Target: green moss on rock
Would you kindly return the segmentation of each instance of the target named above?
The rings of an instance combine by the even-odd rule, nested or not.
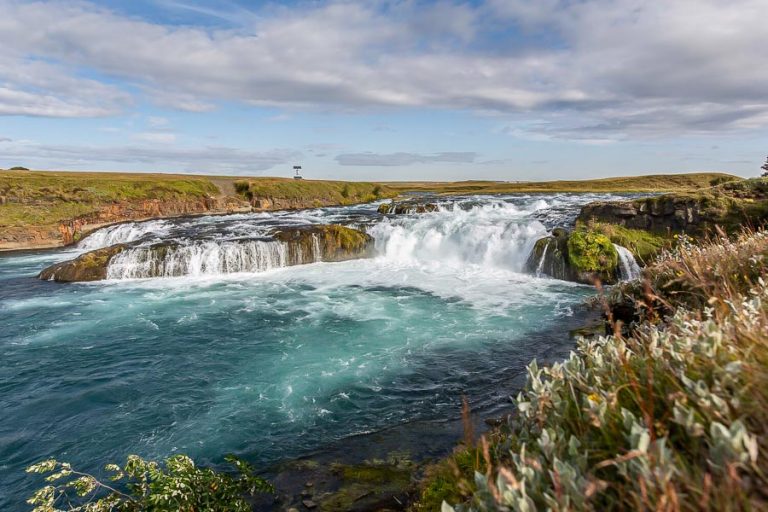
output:
[[[639,262],[647,264],[653,260],[660,253],[662,249],[671,247],[673,238],[667,234],[653,233],[645,230],[628,228],[618,225],[606,223],[596,223],[589,223],[588,229],[607,236],[611,242],[624,247],[628,249]]]
[[[572,269],[580,275],[587,275],[591,274],[604,280],[613,280],[618,266],[618,254],[610,239],[606,236],[595,231],[579,230],[572,233],[568,240],[568,259]]]

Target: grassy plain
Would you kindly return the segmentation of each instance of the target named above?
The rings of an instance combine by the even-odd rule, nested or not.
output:
[[[303,180],[269,177],[247,178],[239,177],[168,174],[0,170],[0,230],[18,241],[12,248],[24,247],[18,232],[27,228],[41,228],[43,238],[50,237],[58,225],[80,218],[93,217],[115,205],[128,206],[129,211],[147,211],[135,207],[145,201],[159,201],[164,204],[176,202],[201,205],[209,198],[225,198],[228,206],[221,211],[228,211],[233,204],[246,209],[255,198],[270,199],[268,208],[308,207],[352,204],[393,197],[405,192],[430,192],[442,194],[467,194],[575,192],[693,192],[720,182],[740,179],[726,174],[710,173],[658,175],[573,181],[521,182],[470,181],[449,183],[427,182],[399,182],[385,183]],[[111,221],[131,220],[131,216],[142,218],[148,215],[135,213]]]
[[[647,193],[695,191],[728,181],[742,179],[732,175],[721,173],[691,173],[689,174],[665,174],[606,178],[587,180],[529,181],[471,181],[449,182],[390,182],[385,184],[390,187],[401,192],[419,191],[443,194],[487,194],[510,193],[582,192],[608,192]]]

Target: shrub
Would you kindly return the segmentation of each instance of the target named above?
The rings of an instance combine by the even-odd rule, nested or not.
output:
[[[534,361],[528,368],[528,382],[516,401],[518,414],[488,436],[485,471],[459,471],[451,481],[425,485],[423,489],[471,487],[466,500],[443,505],[443,510],[763,510],[767,507],[768,443],[768,286],[765,279],[768,236],[760,232],[743,234],[735,240],[719,239],[697,246],[685,241],[644,272],[651,281],[644,289],[651,296],[658,290],[672,315],[662,324],[643,323],[627,337],[620,335],[579,340],[577,348],[566,361],[541,369]],[[679,288],[655,290],[666,282]]]
[[[235,475],[217,472],[211,469],[197,467],[189,457],[176,454],[160,464],[131,455],[123,467],[111,463],[104,468],[112,474],[109,485],[91,475],[74,470],[70,464],[51,459],[30,466],[26,472],[48,474],[46,481],[50,483],[36,492],[27,502],[35,507],[34,512],[56,512],[63,506],[71,512],[144,511],[161,512],[192,511],[250,511],[251,507],[246,498],[257,493],[274,492],[273,486],[253,474],[253,467],[232,455],[225,458],[238,470]]]

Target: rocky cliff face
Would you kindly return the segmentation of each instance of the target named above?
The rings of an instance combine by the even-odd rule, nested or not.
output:
[[[657,197],[640,199],[632,201],[597,202],[586,205],[582,210],[578,218],[579,221],[587,222],[593,220],[615,224],[633,229],[640,229],[658,232],[674,231],[702,232],[718,223],[722,223],[729,213],[730,205],[729,200],[708,196],[699,197],[673,194]]]
[[[632,229],[640,229],[659,233],[664,232],[684,232],[697,235],[712,231],[717,226],[726,231],[736,231],[743,225],[759,226],[768,221],[768,179],[754,179],[730,182],[700,192],[683,194],[668,194],[629,201],[615,201],[597,202],[586,205],[582,210],[578,218],[579,222],[586,223],[592,220],[621,226]]]
[[[361,231],[337,225],[317,225],[284,228],[274,231],[272,239],[219,241],[181,244],[176,242],[155,244],[150,246],[120,244],[86,253],[72,260],[53,265],[40,273],[40,279],[67,282],[95,281],[110,278],[133,278],[174,277],[190,275],[212,275],[239,272],[254,272],[274,268],[320,262],[335,262],[368,257],[373,255],[373,238]]]

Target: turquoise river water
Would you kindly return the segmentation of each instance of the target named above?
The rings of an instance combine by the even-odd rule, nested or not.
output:
[[[560,194],[458,198],[442,204],[439,212],[416,215],[381,216],[375,204],[342,208],[155,221],[115,226],[92,234],[72,249],[0,255],[0,510],[29,510],[24,501],[42,482],[23,473],[26,466],[51,455],[90,471],[134,453],[157,459],[181,451],[204,463],[218,463],[225,453],[236,453],[261,466],[304,455],[344,438],[413,422],[457,417],[462,393],[480,410],[508,400],[531,358],[547,356],[554,348],[565,354],[572,343],[564,336],[541,337],[541,333],[573,315],[591,288],[522,272],[534,241],[556,226],[571,224],[581,204],[608,196]],[[376,256],[372,259],[281,268],[268,258],[254,264],[236,242],[262,237],[267,227],[330,222],[363,227],[376,239]],[[184,245],[186,276],[135,280],[137,263],[127,259],[110,272],[110,281],[85,284],[61,284],[35,279],[41,268],[91,249],[129,240],[142,245],[171,239]]]

